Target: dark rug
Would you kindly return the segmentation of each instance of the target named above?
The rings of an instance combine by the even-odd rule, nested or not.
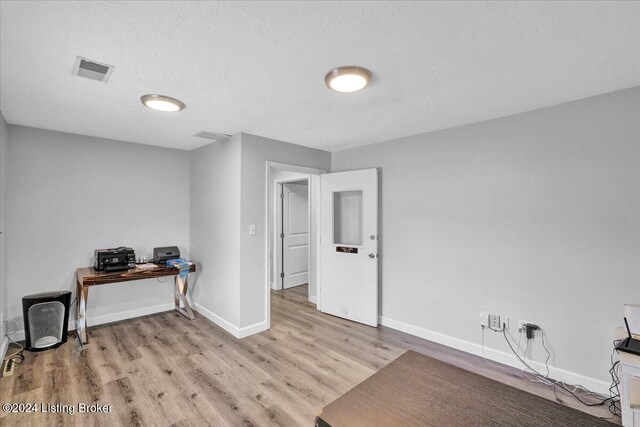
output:
[[[367,426],[565,426],[614,426],[610,422],[449,364],[413,351],[408,351],[401,356],[324,408],[316,420],[316,426],[350,427]]]

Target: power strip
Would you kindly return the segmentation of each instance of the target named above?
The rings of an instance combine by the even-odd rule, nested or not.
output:
[[[12,359],[9,359],[5,361],[2,371],[2,378],[14,375],[15,363]]]

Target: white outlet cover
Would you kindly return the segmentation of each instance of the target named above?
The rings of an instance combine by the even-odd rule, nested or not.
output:
[[[501,328],[502,326],[500,315],[494,314],[493,313],[489,315],[489,326],[496,330]]]
[[[504,326],[504,327],[507,331],[509,328],[509,317],[505,316],[501,316],[501,322]]]
[[[480,324],[483,326],[489,326],[489,314],[490,313],[481,311],[479,317],[480,315]]]
[[[493,316],[499,317],[500,324],[499,329],[503,328],[503,324],[506,330],[509,330],[510,321],[508,316],[504,316],[493,314],[488,312],[480,311],[480,324],[486,326],[491,327],[490,318]]]

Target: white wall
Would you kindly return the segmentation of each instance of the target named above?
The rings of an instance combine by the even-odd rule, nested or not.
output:
[[[24,295],[51,290],[72,290],[75,296],[75,268],[92,265],[94,249],[125,245],[133,247],[137,255],[146,254],[151,257],[153,247],[175,245],[188,257],[189,241],[189,152],[16,126],[9,126],[6,226],[7,270],[9,317],[22,321],[21,299]],[[118,317],[133,317],[145,312],[171,309],[173,302],[173,281],[160,282],[154,280],[99,286],[91,289],[88,304],[89,325]]]
[[[381,314],[387,323],[461,347],[477,349],[480,342],[479,311],[484,310],[510,316],[513,336],[517,336],[516,323],[521,318],[543,326],[553,353],[552,365],[608,384],[613,327],[622,325],[623,303],[640,303],[640,87],[630,89],[504,118],[334,153],[332,157],[332,171],[372,167],[381,167]],[[509,351],[501,335],[489,332],[487,346],[502,351]],[[533,343],[535,359],[544,359],[539,340]]]
[[[240,135],[235,135],[227,141],[210,144],[198,149],[191,151],[191,204],[190,208],[191,222],[190,238],[192,259],[197,262],[198,272],[193,275],[191,296],[197,310],[234,334],[239,321],[240,257],[240,150]]]
[[[6,187],[6,166],[7,162],[6,149],[8,142],[8,126],[1,112],[0,113],[0,356],[4,357],[5,352],[8,342],[5,338],[6,329],[4,322],[6,318],[8,307],[7,301],[6,264],[5,227],[5,217],[6,205],[5,201]]]
[[[266,266],[265,250],[266,240],[265,219],[266,193],[266,162],[271,161],[326,170],[330,170],[331,154],[324,151],[278,141],[243,133],[241,156],[242,160],[241,217],[241,254],[240,327],[247,328],[263,324],[266,320],[265,270]],[[249,235],[249,224],[257,224],[257,233],[253,236]]]

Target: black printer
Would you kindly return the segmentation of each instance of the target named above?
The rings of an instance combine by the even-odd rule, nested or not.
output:
[[[174,246],[168,247],[157,247],[153,249],[153,254],[154,260],[156,264],[166,264],[167,260],[180,258],[180,252],[178,247]]]
[[[98,271],[113,271],[124,270],[135,267],[135,253],[133,249],[128,247],[117,247],[119,248],[105,249],[96,249],[94,252],[94,269]]]

